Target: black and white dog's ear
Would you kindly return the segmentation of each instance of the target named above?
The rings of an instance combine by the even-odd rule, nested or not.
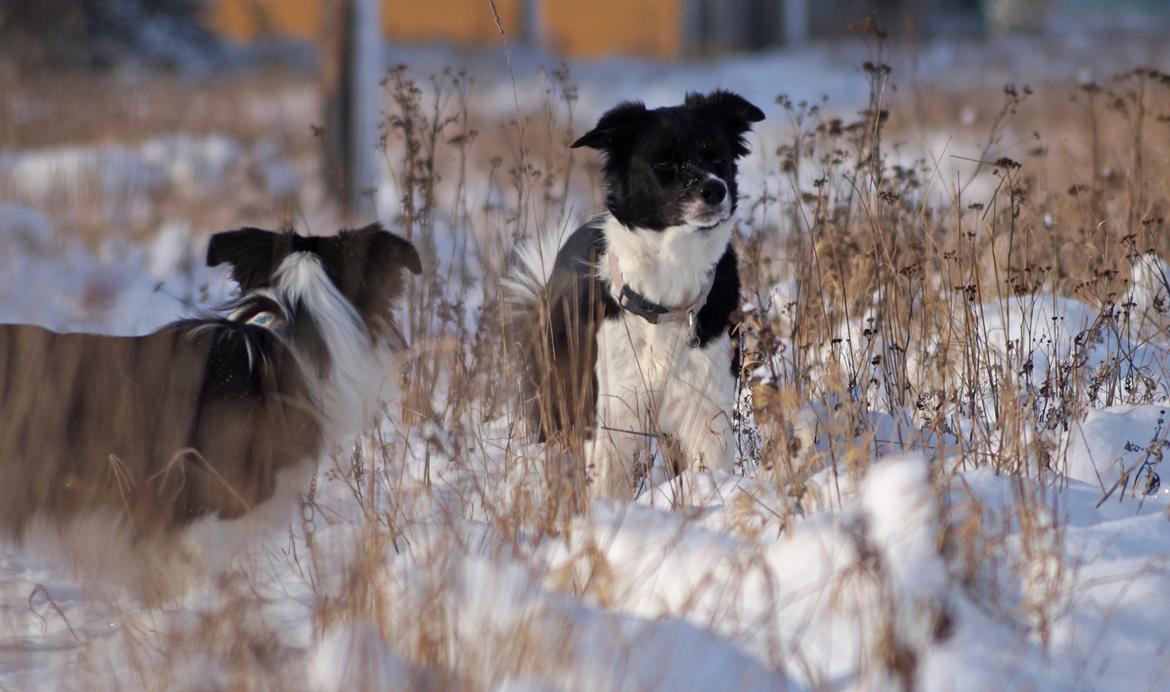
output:
[[[739,121],[745,129],[750,128],[750,123],[760,122],[765,119],[764,113],[757,107],[736,93],[722,89],[717,89],[707,94],[692,92],[688,93],[684,101],[684,106],[691,108],[707,110],[716,113],[729,120]]]
[[[609,152],[632,140],[634,134],[643,126],[650,113],[641,101],[628,101],[622,103],[603,114],[596,126],[571,144],[571,148],[586,147]]]
[[[287,243],[279,242],[283,235],[269,231],[250,227],[217,233],[209,241],[207,256],[207,265],[213,267],[225,263],[230,264],[233,279],[245,290],[265,285],[288,252]]]
[[[688,93],[684,102],[684,107],[699,111],[720,121],[735,145],[737,157],[746,155],[749,151],[743,135],[751,130],[752,124],[766,119],[764,113],[757,107],[736,93],[721,89],[717,89],[707,94],[702,94],[695,92]]]

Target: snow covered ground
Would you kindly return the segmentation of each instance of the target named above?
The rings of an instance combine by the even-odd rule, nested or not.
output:
[[[1041,424],[1074,393],[1083,409],[1066,424],[1008,427],[998,410],[1002,380],[974,383],[983,399],[951,410],[943,429],[877,398],[861,413],[828,394],[799,400],[790,433],[804,445],[789,460],[809,470],[789,477],[748,457],[736,475],[696,474],[646,487],[630,505],[597,502],[574,514],[549,498],[565,459],[516,437],[513,418],[477,388],[468,402],[454,363],[474,362],[491,301],[489,260],[500,261],[516,223],[507,185],[476,170],[464,186],[447,176],[427,253],[434,263],[429,308],[459,315],[420,337],[414,353],[451,353],[428,396],[435,410],[413,421],[392,406],[382,424],[320,466],[314,508],[236,558],[232,567],[164,603],[145,604],[118,588],[77,575],[52,554],[0,546],[0,689],[62,688],[565,689],[1037,689],[1167,689],[1170,683],[1170,488],[1170,463],[1170,340],[1161,314],[1167,294],[1165,263],[1146,255],[1134,267],[1124,320],[1081,298],[1040,293],[979,301],[978,349],[1026,394],[1040,392],[1056,373],[1086,379],[1033,401]],[[97,243],[82,243],[53,212],[51,200],[93,184],[112,224],[134,199],[191,187],[230,197],[232,177],[244,168],[262,176],[274,196],[298,186],[297,168],[275,152],[220,137],[179,135],[144,142],[0,152],[0,178],[10,199],[0,200],[0,321],[32,322],[63,330],[139,333],[222,300],[232,291],[225,270],[202,267],[207,230],[186,217],[160,221],[152,241],[134,243],[114,233]],[[579,124],[621,97],[673,103],[684,91],[718,85],[742,90],[770,112],[755,158],[745,163],[742,188],[777,193],[783,178],[762,170],[788,126],[772,100],[778,91],[855,108],[866,94],[854,67],[864,52],[856,46],[735,60],[682,70],[646,63],[580,65]],[[1083,67],[1010,45],[996,65],[1072,81]],[[480,67],[479,109],[505,117],[514,111],[512,84],[490,65]],[[961,70],[965,49],[925,53],[923,79],[999,79]],[[533,111],[549,83],[520,57],[515,88]],[[376,198],[387,223],[402,195],[398,178],[388,175]],[[565,202],[574,219],[588,215],[587,197]],[[866,316],[839,328],[856,343]],[[451,55],[410,54],[423,69]],[[1031,62],[1003,60],[1015,49]]]

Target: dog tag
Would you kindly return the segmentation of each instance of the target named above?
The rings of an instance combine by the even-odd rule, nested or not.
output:
[[[687,314],[687,321],[689,333],[687,340],[687,345],[692,348],[696,348],[700,345],[700,340],[697,334],[695,319],[695,310],[689,310]]]
[[[264,328],[278,334],[284,325],[284,321],[276,315],[270,312],[264,311],[257,313],[247,320],[246,323]]]

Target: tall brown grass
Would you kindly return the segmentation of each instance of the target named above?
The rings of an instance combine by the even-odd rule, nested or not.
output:
[[[1053,437],[1097,404],[1147,401],[1153,394],[1122,357],[1111,367],[1092,371],[1074,354],[1037,385],[1028,378],[1035,352],[998,353],[987,341],[988,313],[1017,300],[1027,323],[1052,296],[1077,298],[1100,313],[1092,334],[1165,335],[1165,308],[1138,316],[1127,303],[1127,281],[1144,253],[1170,256],[1163,216],[1170,173],[1170,76],[1139,68],[1099,84],[1007,86],[998,94],[928,91],[907,108],[879,47],[863,68],[870,95],[858,114],[782,95],[770,129],[749,165],[765,173],[766,188],[749,190],[737,238],[745,280],[743,406],[736,414],[743,455],[741,470],[766,489],[736,509],[730,531],[746,545],[738,579],[696,578],[696,591],[734,590],[758,568],[758,552],[816,510],[837,507],[842,500],[817,474],[844,481],[864,478],[883,448],[929,446],[940,517],[938,547],[956,583],[988,612],[1048,642],[1051,622],[1066,606],[1067,570],[1049,568],[1061,551],[1060,454]],[[490,688],[505,680],[556,671],[555,613],[520,618],[473,641],[459,634],[459,559],[475,557],[528,566],[546,586],[603,607],[621,600],[615,564],[590,540],[566,565],[550,569],[543,550],[582,531],[580,499],[565,481],[581,457],[525,442],[514,398],[517,366],[506,358],[499,291],[517,243],[584,218],[600,205],[596,162],[566,148],[576,129],[576,91],[567,69],[552,70],[540,109],[500,121],[478,111],[475,80],[458,70],[424,76],[401,67],[386,74],[382,152],[399,200],[394,225],[421,249],[428,272],[411,288],[404,317],[412,346],[403,358],[403,400],[387,403],[387,423],[325,461],[282,550],[271,558],[305,588],[314,638],[338,622],[370,620],[423,688]],[[186,672],[179,662],[197,651],[216,666],[223,687],[298,687],[299,646],[286,644],[264,609],[275,597],[260,571],[241,568],[213,588],[216,606],[201,606],[192,624],[127,607],[109,610],[136,687],[169,687]],[[863,672],[913,687],[920,651],[900,637],[889,612],[867,638]],[[956,482],[958,473],[985,467],[1019,478],[1007,522]],[[839,577],[888,589],[886,568],[858,533],[858,568]],[[107,638],[81,631],[75,659],[87,674],[123,676],[93,663],[87,653]],[[767,664],[828,687],[830,681],[798,657],[777,655]],[[1005,573],[1037,585],[1023,604],[1001,600]],[[899,440],[881,439],[874,409],[901,423]],[[299,135],[287,130],[296,156],[313,157],[308,123]],[[348,531],[344,548],[314,538],[339,528]],[[935,612],[937,640],[946,639],[949,613]],[[574,623],[565,618],[557,642],[572,640]],[[684,525],[701,520],[693,508],[679,508]],[[1018,526],[1019,550],[1008,548],[1008,526]],[[938,132],[952,143],[941,151],[930,149]],[[776,642],[776,652],[796,651],[793,642]],[[301,209],[294,216],[316,217],[321,209]],[[8,142],[25,139],[13,126]]]

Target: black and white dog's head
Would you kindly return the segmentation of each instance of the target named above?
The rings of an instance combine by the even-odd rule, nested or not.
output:
[[[736,184],[737,159],[749,152],[744,137],[754,123],[765,119],[761,110],[736,94],[718,89],[706,95],[691,92],[682,105],[648,110],[641,102],[625,102],[606,112],[595,127],[577,140],[571,147],[590,147],[605,153],[604,176],[607,189],[607,206],[611,214],[625,227],[660,231],[669,227],[688,226],[706,230],[728,220],[735,210],[738,192]]]

